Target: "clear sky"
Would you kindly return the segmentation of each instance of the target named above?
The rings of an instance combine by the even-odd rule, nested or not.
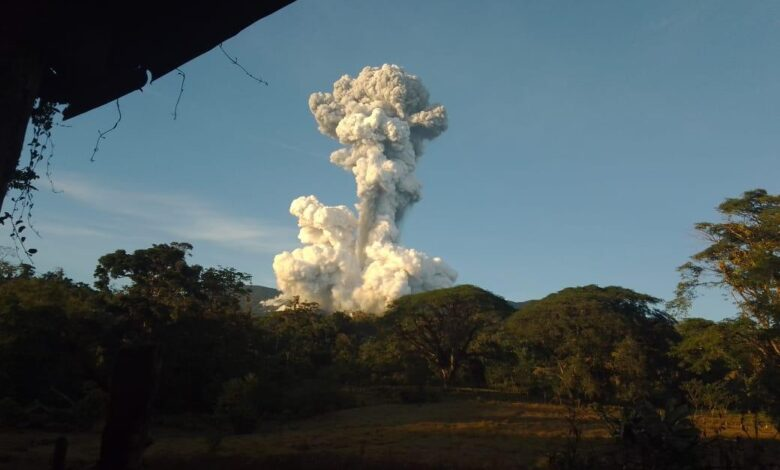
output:
[[[337,143],[319,134],[306,104],[310,92],[328,91],[342,74],[356,75],[363,66],[394,63],[421,77],[434,100],[448,107],[450,129],[430,144],[418,170],[424,195],[403,223],[403,244],[443,258],[459,272],[459,282],[476,284],[513,300],[536,299],[566,287],[589,284],[620,285],[669,300],[678,279],[675,268],[704,245],[691,228],[695,222],[716,219],[715,205],[756,186],[780,193],[780,3],[772,1],[490,1],[432,1],[300,0],[227,41],[224,47],[248,69],[270,82],[267,88],[248,78],[216,49],[181,67],[187,76],[176,121],[171,118],[181,79],[174,72],[121,99],[122,122],[102,143],[93,163],[89,161],[98,131],[112,127],[117,112],[113,103],[56,127],[53,178],[56,194],[42,181],[33,217],[43,238],[33,240],[39,271],[62,266],[72,278],[89,282],[98,256],[119,248],[131,250],[169,241],[189,241],[195,245],[194,263],[230,266],[252,274],[255,283],[273,286],[273,254],[297,247],[295,220],[287,211],[296,196],[314,194],[325,204],[352,204],[356,198],[353,177],[327,161]],[[695,304],[694,314],[718,319],[733,314],[736,308],[714,293]]]

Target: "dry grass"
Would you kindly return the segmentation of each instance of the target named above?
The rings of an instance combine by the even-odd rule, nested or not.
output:
[[[702,437],[720,437],[730,439],[736,438],[749,439],[755,439],[780,440],[780,433],[771,423],[766,416],[758,415],[750,415],[742,416],[734,414],[729,414],[719,415],[716,413],[703,413],[698,415],[693,420],[702,433]]]
[[[543,466],[549,453],[561,448],[567,436],[565,410],[560,406],[499,401],[484,401],[459,399],[421,405],[385,404],[339,411],[309,419],[285,424],[267,424],[255,434],[243,436],[207,436],[168,429],[154,430],[155,441],[145,454],[149,469],[204,468],[451,468],[533,468]],[[37,432],[0,432],[0,468],[45,468],[57,434]],[[87,468],[95,461],[98,452],[99,434],[69,434],[69,466],[74,469]],[[607,432],[594,414],[585,414],[582,419],[584,448],[590,452],[610,445]],[[730,416],[723,436],[741,434],[739,417]],[[775,429],[763,429],[761,438],[776,438]],[[706,416],[697,420],[704,427],[716,424]]]
[[[553,449],[567,434],[562,410],[556,406],[497,402],[459,401],[420,405],[383,405],[340,411],[302,422],[281,426],[248,436],[233,436],[224,439],[217,450],[217,454],[258,457],[279,456],[304,453],[319,454],[338,454],[342,457],[357,456],[370,461],[390,459],[433,466],[461,466],[468,467],[529,465]],[[162,441],[151,449],[148,456],[151,463],[158,455],[168,455],[188,447],[191,457],[206,452],[205,444],[188,438]],[[606,431],[598,427],[595,416],[591,416],[587,424],[586,437],[606,437]]]

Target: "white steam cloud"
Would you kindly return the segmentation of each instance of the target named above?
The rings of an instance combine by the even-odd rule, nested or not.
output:
[[[390,301],[407,294],[451,286],[455,281],[457,273],[440,259],[399,245],[399,224],[406,210],[421,198],[421,185],[413,175],[425,141],[436,137],[448,127],[444,106],[429,104],[429,95],[419,79],[394,64],[380,67],[365,67],[355,79],[346,75],[335,82],[332,93],[315,93],[310,96],[309,105],[321,132],[346,146],[331,153],[331,162],[354,174],[357,186],[357,215],[346,206],[325,206],[313,196],[300,197],[291,202],[290,213],[298,218],[299,238],[304,247],[276,255],[273,265],[282,299],[297,296],[304,300],[317,302],[325,309],[381,313]]]

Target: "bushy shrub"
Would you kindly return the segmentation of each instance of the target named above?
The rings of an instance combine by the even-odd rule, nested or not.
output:
[[[693,379],[682,383],[681,388],[685,393],[687,401],[698,411],[707,411],[711,412],[721,410],[726,410],[734,404],[735,398],[733,394],[726,388],[726,384],[721,381],[706,383],[698,379]]]
[[[15,427],[21,425],[26,420],[25,416],[25,412],[22,406],[12,398],[8,397],[0,398],[0,425]]]
[[[217,409],[218,413],[225,416],[229,421],[235,433],[240,434],[245,434],[253,432],[255,430],[258,417],[259,381],[257,377],[253,374],[249,374],[243,377],[235,378],[227,381],[223,386],[222,392],[219,398]]]
[[[534,373],[537,364],[533,357],[522,347],[513,347],[509,345],[502,350],[503,354],[494,356],[485,361],[485,377],[488,387],[498,390],[519,393],[529,398],[539,398],[553,395],[549,382],[545,378]]]
[[[83,397],[73,405],[72,414],[73,424],[81,429],[92,429],[104,418],[108,401],[108,395],[93,382],[86,382],[83,387]]]
[[[619,417],[603,416],[613,435],[621,446],[622,452],[616,456],[621,465],[616,468],[649,468],[682,469],[694,468],[696,464],[695,448],[699,443],[699,432],[693,423],[691,409],[686,405],[670,399],[661,411],[648,402],[622,407]]]

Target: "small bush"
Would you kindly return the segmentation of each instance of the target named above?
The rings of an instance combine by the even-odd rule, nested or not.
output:
[[[407,404],[417,404],[439,402],[441,398],[438,393],[426,389],[422,387],[418,387],[400,391],[398,396],[401,402]]]
[[[695,467],[695,448],[699,443],[699,432],[691,420],[691,409],[686,405],[670,399],[660,411],[647,402],[621,408],[621,415],[616,418],[604,417],[613,434],[623,451],[618,459],[621,463],[621,468],[647,468],[686,469]]]
[[[243,377],[228,380],[223,386],[222,392],[219,398],[217,409],[218,413],[226,416],[236,434],[248,434],[255,430],[258,417],[259,379],[253,374],[249,374]]]
[[[711,412],[719,410],[725,410],[731,407],[736,400],[735,396],[729,392],[724,382],[720,381],[706,383],[697,379],[693,379],[682,384],[681,389],[685,392],[687,401],[698,411],[707,411]]]
[[[104,418],[106,409],[108,402],[108,395],[93,382],[86,382],[83,387],[83,397],[73,405],[72,414],[72,418],[74,425],[81,429],[91,429]]]
[[[19,426],[25,423],[26,419],[26,415],[25,411],[20,404],[10,397],[5,397],[0,400],[0,425],[15,427]]]

